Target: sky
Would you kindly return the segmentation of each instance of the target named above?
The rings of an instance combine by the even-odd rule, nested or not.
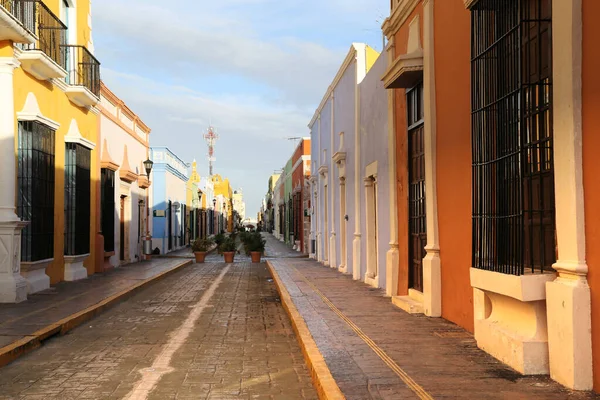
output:
[[[151,146],[166,146],[186,162],[198,161],[199,174],[208,176],[207,146],[202,137],[211,123],[220,135],[215,150],[214,172],[230,179],[233,190],[243,189],[247,217],[255,218],[267,189],[269,176],[286,164],[297,143],[287,138],[309,136],[308,124],[353,42],[367,43],[380,52],[382,48],[381,24],[389,12],[389,0],[98,0],[93,3],[93,33],[95,54],[102,64],[102,80],[153,130],[150,136]]]

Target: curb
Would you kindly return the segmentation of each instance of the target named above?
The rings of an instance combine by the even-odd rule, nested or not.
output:
[[[152,277],[142,281],[122,291],[102,300],[98,303],[76,313],[70,315],[4,347],[0,348],[0,368],[10,363],[20,357],[40,347],[43,341],[57,334],[63,335],[69,331],[107,310],[118,303],[134,294],[146,286],[171,274],[193,263],[194,261],[190,260],[181,263]]]
[[[281,298],[281,302],[292,323],[292,326],[296,334],[303,354],[311,375],[313,383],[321,400],[342,400],[346,398],[342,393],[332,375],[307,326],[305,321],[295,306],[290,295],[270,261],[267,261],[267,265],[271,273],[273,280]]]

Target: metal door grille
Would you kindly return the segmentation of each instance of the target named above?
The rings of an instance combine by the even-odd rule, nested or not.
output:
[[[54,253],[55,157],[55,131],[38,122],[19,122],[18,157],[18,191],[17,212],[20,219],[29,222],[22,232],[21,251],[21,261],[32,262],[52,258]]]
[[[115,218],[115,172],[108,169],[101,169],[101,227],[104,238],[104,252],[113,252],[115,248],[114,244]]]
[[[91,206],[90,197],[90,175],[91,151],[79,144],[71,143],[66,143],[65,184],[65,242],[64,247],[65,255],[81,255],[90,253],[90,218]]]
[[[409,153],[409,257],[409,277],[410,287],[423,292],[423,270],[422,261],[425,256],[425,246],[427,241],[426,220],[425,166],[424,149],[424,122],[423,99],[423,87],[422,82],[407,93],[408,129]]]
[[[473,227],[473,267],[516,275],[522,275],[526,269],[533,272],[549,269],[556,258],[555,237],[553,155],[552,144],[552,65],[551,42],[551,0],[523,0],[517,1],[481,0],[472,8],[472,87]]]

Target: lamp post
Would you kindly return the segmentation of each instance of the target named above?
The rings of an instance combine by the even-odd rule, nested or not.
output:
[[[215,234],[216,218],[216,203],[217,201],[214,197],[213,200],[213,206],[212,225],[212,234]]]
[[[146,223],[145,221],[146,229],[146,236],[144,242],[144,258],[149,258],[151,253],[151,244],[148,246],[146,243],[151,240],[149,229],[149,187],[145,190],[147,191],[146,196]],[[147,174],[148,187],[150,183],[150,176],[153,166],[153,160],[148,159],[143,162],[144,167]],[[146,247],[150,247],[147,250]]]

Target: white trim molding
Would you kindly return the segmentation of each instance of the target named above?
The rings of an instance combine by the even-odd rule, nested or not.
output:
[[[33,121],[38,122],[49,127],[55,131],[59,129],[60,125],[59,123],[49,118],[44,116],[41,111],[36,97],[34,93],[30,92],[27,96],[23,109],[19,112],[17,112],[17,117],[18,121]]]
[[[72,119],[68,132],[64,139],[65,143],[76,143],[81,145],[93,151],[96,145],[97,144],[83,137],[80,132],[78,126],[76,119]]]
[[[424,29],[423,33],[424,41],[424,74],[423,78],[424,96],[424,144],[426,200],[427,243],[425,247],[426,255],[423,261],[423,307],[425,315],[431,317],[440,317],[442,313],[441,292],[441,267],[438,222],[437,197],[436,150],[436,95],[434,49],[434,0],[425,0],[424,5]]]
[[[589,390],[593,389],[591,323],[591,294],[587,279],[588,267],[586,261],[585,248],[586,244],[583,183],[582,140],[582,0],[552,0],[552,7],[553,83],[553,102],[555,206],[558,259],[553,267],[559,275],[555,281],[547,283],[548,342],[550,357],[550,377],[573,390]]]

